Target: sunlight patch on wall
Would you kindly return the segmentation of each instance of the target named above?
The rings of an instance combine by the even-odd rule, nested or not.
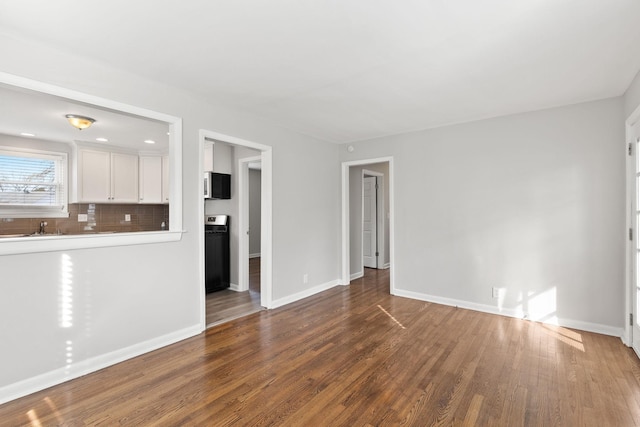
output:
[[[69,328],[73,326],[73,264],[69,255],[67,254],[62,254],[61,259],[61,271],[59,293],[59,325],[63,328]]]
[[[528,304],[527,302],[529,318],[535,321],[543,321],[547,323],[557,324],[557,317],[556,312],[557,308],[556,295],[556,288],[554,287],[534,295],[529,291]]]

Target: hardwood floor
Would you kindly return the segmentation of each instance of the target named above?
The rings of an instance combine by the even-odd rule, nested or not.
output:
[[[260,304],[260,294],[253,291],[236,292],[231,290],[226,289],[211,293],[206,295],[206,321],[207,327],[209,327],[247,315],[254,313],[263,309]]]
[[[249,291],[243,292],[238,292],[230,290],[224,290],[211,293],[206,295],[206,325],[209,327],[242,317],[256,312],[262,310],[260,295],[260,258],[253,258],[249,260]]]
[[[198,336],[52,388],[0,406],[0,425],[94,425],[245,426],[268,425],[305,426],[461,425],[472,426],[631,426],[640,424],[640,361],[617,338],[391,296],[388,293],[388,271],[367,270],[364,278],[275,310],[263,311],[211,328]]]
[[[260,292],[261,290],[260,284],[261,262],[261,258],[259,257],[249,258],[249,290],[256,292]]]

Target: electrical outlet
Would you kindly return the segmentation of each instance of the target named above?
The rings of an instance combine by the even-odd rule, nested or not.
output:
[[[131,215],[129,214],[125,214],[125,219],[124,217],[125,222],[130,222],[131,220]]]
[[[492,287],[492,297],[495,298],[499,298],[500,294],[500,289],[496,287]]]
[[[308,274],[305,273],[303,276],[303,284],[308,284]]]
[[[78,214],[78,222],[87,222],[88,220],[88,214]]]

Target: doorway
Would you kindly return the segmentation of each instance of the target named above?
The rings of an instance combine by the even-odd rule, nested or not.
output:
[[[388,265],[385,248],[388,237],[385,231],[389,228],[385,226],[388,209],[388,204],[385,200],[384,195],[385,172],[388,175],[388,164],[383,164],[378,165],[384,172],[379,172],[366,169],[362,169],[362,175],[360,179],[362,183],[361,188],[362,199],[361,216],[362,241],[361,245],[362,261],[363,268],[368,268],[381,269]],[[351,215],[351,221],[353,221],[355,215]]]
[[[372,247],[377,245],[378,253],[377,268],[389,269],[389,281],[390,293],[394,294],[395,290],[394,269],[395,265],[394,254],[394,226],[393,157],[378,158],[346,162],[342,162],[342,265],[341,284],[347,285],[364,275],[363,240],[363,229],[364,201],[362,185],[367,176],[374,177],[379,186],[375,211],[376,215],[376,238],[370,240]],[[388,189],[385,194],[384,188]]]
[[[626,277],[628,286],[627,301],[627,307],[629,322],[626,322],[626,343],[633,348],[636,354],[640,356],[640,277],[638,273],[640,269],[640,239],[638,239],[638,233],[640,229],[640,156],[637,152],[640,148],[640,105],[626,122],[627,146],[628,157],[627,168],[628,181],[627,186],[627,222],[629,226],[629,234],[627,242],[627,262]]]
[[[226,209],[230,214],[231,252],[231,287],[212,298],[205,294],[204,279],[204,233],[200,233],[200,262],[202,298],[201,315],[203,330],[214,323],[219,323],[247,314],[255,309],[272,308],[272,255],[271,251],[272,227],[272,156],[271,147],[261,144],[206,130],[200,130],[200,177],[204,172],[204,149],[206,144],[216,143],[233,147],[233,158],[243,160],[250,158],[260,163],[260,204],[259,232],[261,244],[258,273],[260,292],[251,298],[237,299],[243,295],[244,280],[243,275],[245,271],[243,265],[244,257],[240,254],[247,250],[241,231],[247,227],[242,214],[244,208],[243,201],[248,192],[244,185],[248,182],[241,167],[232,171],[232,199],[221,201],[214,209]],[[205,209],[211,209],[201,197],[199,204],[200,220],[204,224]],[[227,311],[230,315],[211,317],[213,311]],[[200,194],[204,193],[203,180],[200,180]],[[225,214],[228,212],[215,212],[219,214]]]
[[[239,263],[239,278],[238,287],[240,291],[248,291],[259,294],[261,293],[261,283],[260,279],[262,267],[262,215],[261,211],[262,205],[262,162],[260,156],[242,158],[238,160],[239,182],[239,249],[238,253]]]

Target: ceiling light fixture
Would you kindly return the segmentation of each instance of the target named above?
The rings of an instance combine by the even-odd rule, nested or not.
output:
[[[84,116],[71,114],[64,115],[71,125],[78,129],[78,130],[82,130],[90,127],[96,120],[92,118]]]
[[[98,141],[101,142],[108,142],[108,139],[107,138],[99,137],[95,139]]]
[[[155,141],[153,140],[148,139],[148,140],[143,141],[148,144],[155,144]]]
[[[32,133],[23,132],[21,133],[20,134],[20,135],[28,137],[33,137],[36,135]]]

